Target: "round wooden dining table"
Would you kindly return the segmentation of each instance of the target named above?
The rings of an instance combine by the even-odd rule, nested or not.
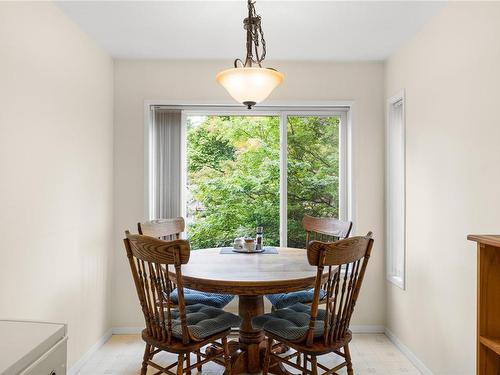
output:
[[[263,296],[267,294],[290,292],[302,290],[314,286],[317,268],[309,265],[306,254],[306,250],[282,247],[277,247],[278,254],[266,253],[243,254],[234,252],[222,253],[220,248],[212,249],[192,250],[188,264],[182,266],[183,283],[185,287],[202,291],[238,295],[239,299],[239,314],[242,319],[239,331],[239,340],[231,342],[232,374],[246,373],[257,373],[262,370],[263,358],[266,342],[262,331],[252,329],[251,318],[264,313],[264,305]],[[269,372],[277,374],[287,373],[284,367],[276,365],[270,368]]]

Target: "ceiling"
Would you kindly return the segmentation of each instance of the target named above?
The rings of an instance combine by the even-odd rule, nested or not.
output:
[[[224,1],[185,1],[57,1],[58,6],[101,46],[115,58],[124,59],[227,59],[244,58],[245,38],[242,21],[246,14],[246,0]],[[444,7],[445,2],[405,1],[364,1],[282,1],[258,0],[256,4],[257,14],[262,15],[262,23],[268,50],[267,58],[274,60],[347,61],[383,61]]]

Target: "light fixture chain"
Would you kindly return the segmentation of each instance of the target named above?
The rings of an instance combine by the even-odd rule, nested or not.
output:
[[[255,7],[255,1],[248,0],[248,17],[244,21],[245,28],[247,32],[247,54],[244,66],[250,66],[255,63],[262,67],[261,62],[265,59],[266,53],[266,43],[265,41],[261,23],[261,17],[256,14]],[[262,46],[260,54],[259,48],[260,42]],[[254,54],[253,49],[255,52],[255,57]]]
[[[262,28],[261,23],[259,23],[259,31],[261,36],[262,48],[262,55],[259,61],[259,63],[265,59],[266,55],[266,42],[264,38],[264,34]]]

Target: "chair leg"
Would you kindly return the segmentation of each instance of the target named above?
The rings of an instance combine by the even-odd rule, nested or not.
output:
[[[316,375],[318,374],[317,367],[317,357],[315,356],[311,356],[311,367],[312,375]]]
[[[189,367],[190,365],[190,354],[192,353],[186,353],[185,356],[186,363],[186,367]],[[191,375],[191,370],[186,370],[186,375]]]
[[[201,356],[199,352],[197,352],[197,362],[200,362],[201,360]],[[199,365],[197,368],[198,371],[201,372],[202,372],[202,365]]]
[[[227,336],[222,338],[223,352],[225,368],[225,373],[229,375],[231,375],[232,370],[231,361],[228,343]]]
[[[150,344],[146,344],[145,350],[143,358],[142,366],[141,371],[141,375],[146,375],[147,371],[148,364],[147,363],[150,358],[151,346]]]
[[[180,354],[178,355],[177,370],[177,375],[182,375],[184,371],[183,370],[184,354]]]
[[[344,351],[347,367],[347,374],[350,375],[354,375],[354,373],[352,363],[351,356],[348,344],[347,343],[344,347]]]
[[[302,375],[307,375],[307,362],[308,358],[306,354],[303,354],[303,368]]]
[[[273,340],[272,338],[268,338],[266,350],[264,360],[262,375],[267,375],[268,373],[271,358],[271,354],[273,345]]]

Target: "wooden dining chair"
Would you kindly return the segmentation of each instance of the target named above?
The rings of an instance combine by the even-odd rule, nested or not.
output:
[[[139,234],[166,240],[171,240],[180,239],[181,233],[185,231],[185,221],[183,217],[176,217],[178,218],[166,219],[159,219],[138,223],[138,230]],[[184,297],[186,305],[191,305],[199,303],[219,308],[223,308],[234,299],[233,295],[203,292],[191,289],[184,288]],[[174,284],[171,298],[174,303],[177,303],[177,291]]]
[[[227,338],[232,327],[238,327],[241,319],[237,316],[220,309],[200,304],[185,306],[182,279],[182,265],[188,263],[190,255],[189,241],[183,240],[166,241],[142,235],[132,235],[127,230],[124,242],[133,278],[146,324],[146,328],[142,332],[142,337],[146,344],[141,371],[141,375],[145,375],[149,366],[157,370],[156,374],[164,373],[172,375],[171,369],[177,366],[176,374],[181,375],[185,373],[189,375],[196,367],[200,372],[202,364],[212,361],[224,366],[227,373],[231,373],[231,368]],[[162,351],[177,353],[177,361],[165,367],[153,361],[153,357]],[[178,302],[174,305],[171,298],[172,290],[168,281],[171,274],[175,275]],[[221,349],[210,353],[202,352],[202,348],[209,344]],[[195,363],[191,364],[190,353],[194,353],[198,356]],[[173,270],[169,275],[168,266],[173,266]]]
[[[313,301],[311,307],[298,303],[288,308],[277,310],[271,313],[255,317],[252,321],[253,329],[263,329],[267,338],[267,347],[264,362],[263,375],[267,375],[272,357],[274,365],[280,362],[300,370],[305,375],[318,375],[318,368],[329,374],[337,374],[337,370],[347,367],[347,375],[354,375],[349,347],[352,336],[349,326],[356,302],[358,298],[373,244],[371,231],[366,236],[354,237],[331,243],[312,241],[307,245],[307,258],[310,265],[317,267]],[[319,363],[316,357],[329,353],[334,353],[345,359],[342,363],[331,368]],[[294,353],[282,357],[272,352],[274,340],[293,349]],[[319,309],[320,294],[326,273],[327,277],[326,282],[327,287],[326,306],[324,310]],[[296,357],[296,363],[290,360]]]
[[[139,235],[140,234],[165,240],[171,240],[180,239],[181,233],[185,231],[185,221],[183,217],[178,217],[170,219],[158,219],[142,222],[137,223]]]
[[[325,242],[334,242],[349,237],[352,227],[352,221],[344,221],[331,217],[314,217],[305,215],[303,219],[303,227],[306,233],[306,241],[305,246],[307,247],[308,243],[313,240],[317,240]],[[280,293],[265,296],[271,303],[273,309],[278,309],[293,305],[298,302],[310,304],[313,299],[313,289],[299,291],[288,293]],[[320,303],[325,303],[326,290],[320,290]]]
[[[313,217],[306,214],[303,219],[303,227],[306,232],[306,246],[310,241],[315,240],[326,242],[332,242],[349,237],[352,227],[352,221],[344,221],[331,217]]]

